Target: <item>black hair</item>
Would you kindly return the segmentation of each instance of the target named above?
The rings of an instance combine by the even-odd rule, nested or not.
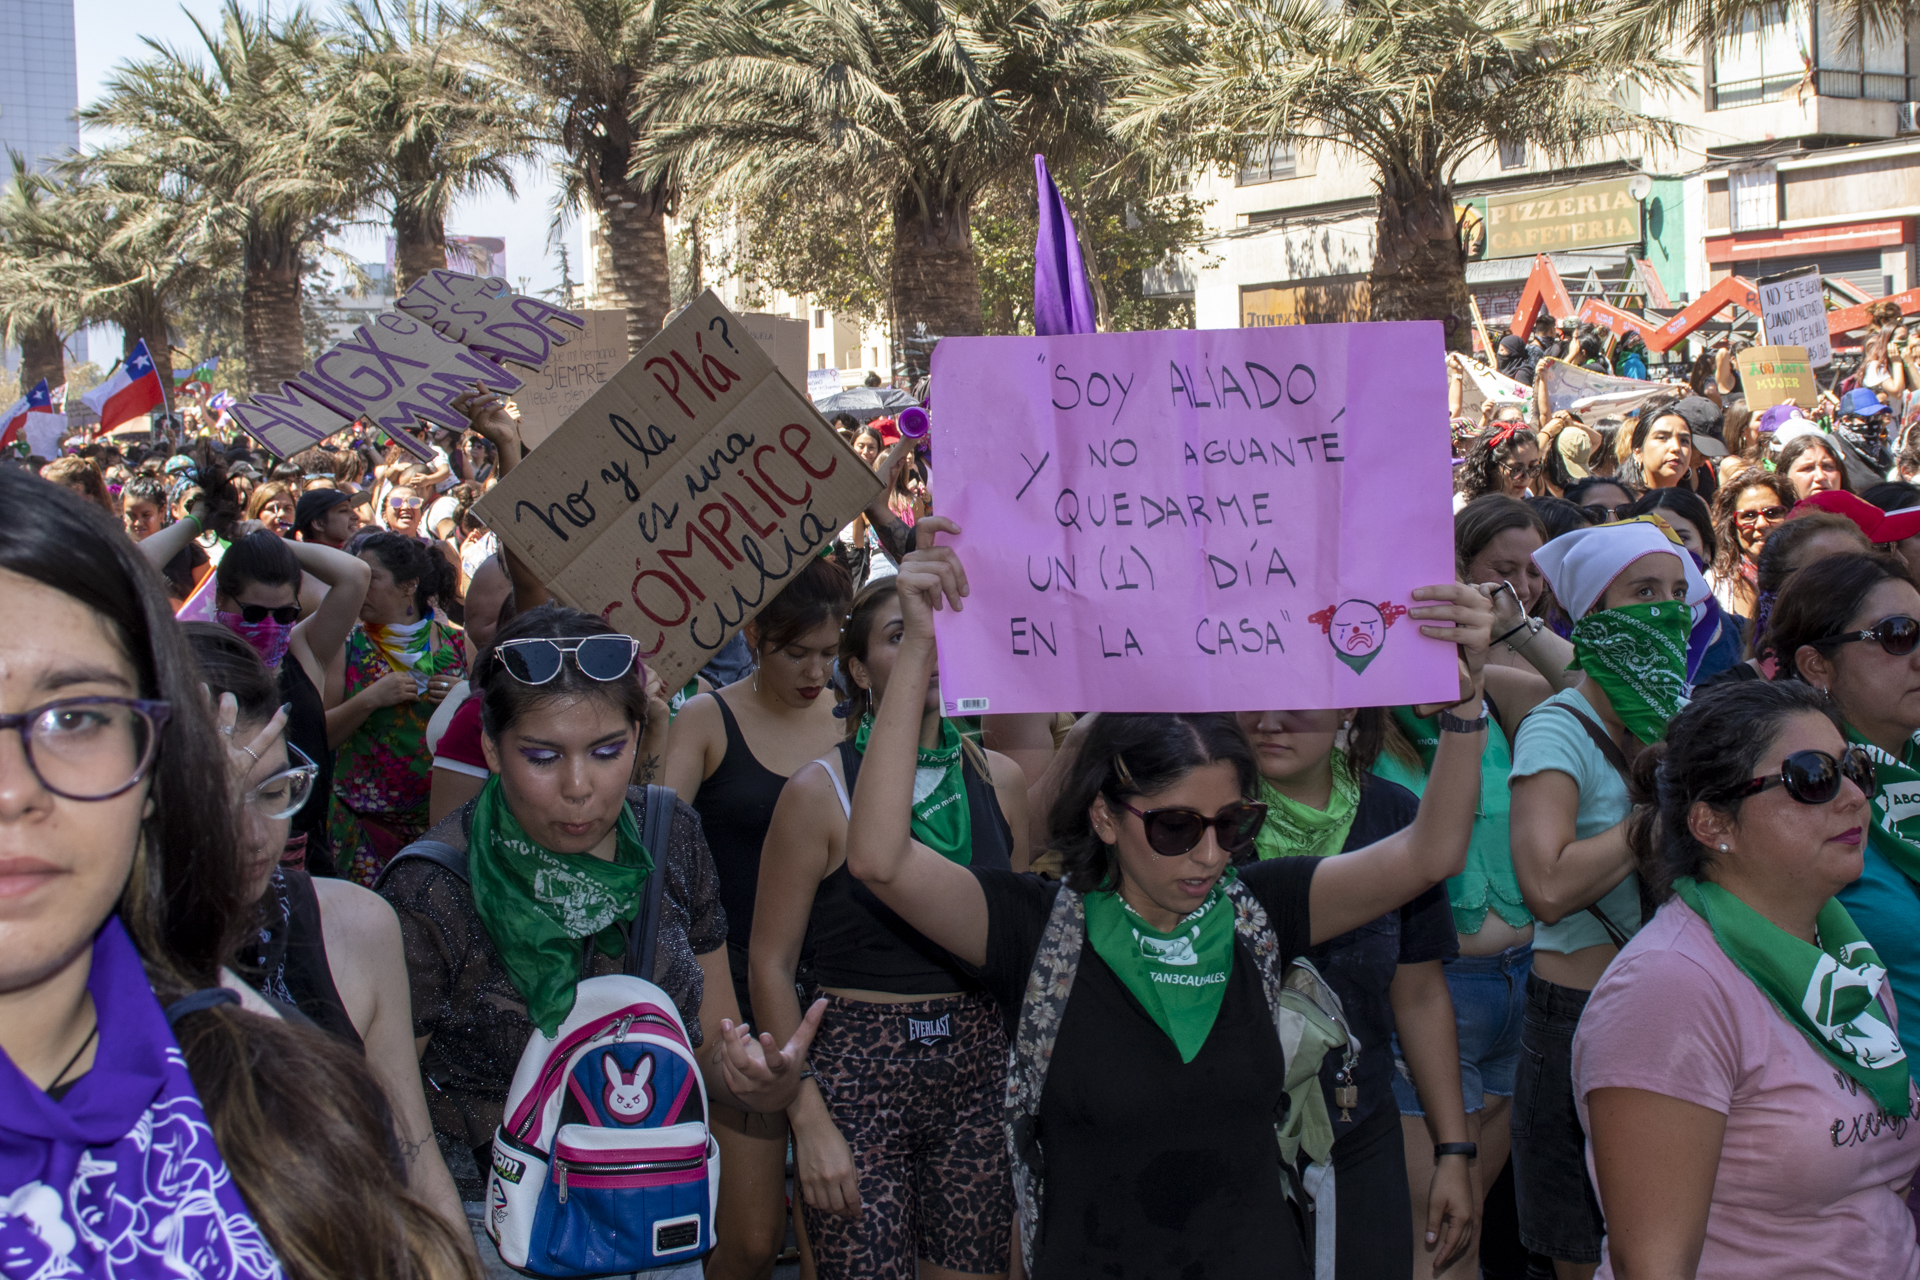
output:
[[[1699,534],[1704,548],[1703,558],[1709,567],[1715,563],[1718,543],[1715,527],[1707,504],[1699,495],[1686,488],[1651,489],[1636,499],[1629,508],[1629,518],[1647,515],[1661,515],[1668,510],[1692,524]]]
[[[1117,815],[1123,798],[1156,793],[1176,785],[1197,768],[1220,762],[1233,766],[1242,796],[1251,799],[1258,794],[1259,776],[1256,754],[1233,714],[1100,713],[1081,744],[1048,814],[1049,847],[1061,854],[1065,883],[1078,892],[1115,888],[1119,882],[1117,850],[1102,841],[1093,828],[1089,812],[1096,797],[1105,796]]]
[[[1806,433],[1788,441],[1781,449],[1774,462],[1775,471],[1782,476],[1788,476],[1791,468],[1801,455],[1813,448],[1822,448],[1836,466],[1841,491],[1853,492],[1846,459],[1839,446],[1827,437],[1817,433]]]
[[[1583,508],[1574,502],[1562,497],[1542,496],[1525,499],[1526,505],[1533,511],[1545,530],[1544,538],[1549,541],[1570,532],[1591,527],[1594,522]]]
[[[875,616],[898,593],[893,574],[868,583],[854,596],[842,627],[838,655],[838,667],[845,685],[846,701],[836,712],[845,718],[847,736],[853,736],[863,718],[874,711],[876,704],[871,690],[861,687],[851,676],[851,662],[858,661],[864,665],[868,659]]]
[[[1901,510],[1920,505],[1920,487],[1904,481],[1884,481],[1861,492],[1861,498],[1884,511]]]
[[[1748,630],[1747,643],[1755,657],[1766,657],[1765,636],[1770,627],[1771,612],[1778,598],[1796,571],[1800,548],[1822,533],[1835,533],[1855,539],[1860,553],[1871,550],[1865,535],[1850,519],[1816,509],[1791,517],[1769,533],[1756,564],[1756,611]]]
[[[202,678],[216,702],[221,694],[232,693],[236,700],[239,725],[256,724],[270,720],[281,702],[278,681],[252,646],[225,626],[204,622],[185,622],[182,626]]]
[[[1753,777],[1789,719],[1804,714],[1819,714],[1844,733],[1833,707],[1819,694],[1798,680],[1716,682],[1700,690],[1669,724],[1664,741],[1647,746],[1634,761],[1632,794],[1638,806],[1629,818],[1628,836],[1647,899],[1657,904],[1671,897],[1674,880],[1681,876],[1700,877],[1714,863],[1714,852],[1694,837],[1688,822],[1694,803],[1704,803],[1722,815],[1737,815],[1743,801],[1729,798]]]
[[[1564,495],[1567,500],[1581,506],[1587,505],[1585,501],[1586,495],[1595,488],[1602,486],[1611,486],[1626,494],[1629,502],[1635,501],[1641,492],[1637,486],[1622,478],[1611,476],[1590,475],[1565,489]]]
[[[233,599],[252,582],[271,586],[290,585],[297,591],[302,580],[302,572],[297,558],[282,538],[265,530],[258,530],[230,543],[216,570],[216,588],[222,596]]]
[[[555,698],[586,698],[617,708],[644,733],[648,712],[644,675],[638,665],[619,680],[601,682],[583,674],[572,656],[564,657],[558,675],[546,684],[528,685],[512,677],[493,660],[500,645],[508,641],[532,638],[575,640],[595,635],[623,634],[598,616],[556,604],[543,604],[500,624],[493,645],[479,655],[473,669],[482,690],[482,725],[487,736],[496,741],[523,716]]]
[[[757,643],[755,657],[792,645],[809,631],[826,622],[839,622],[846,614],[854,594],[852,581],[846,569],[832,558],[815,558],[789,581],[773,600],[752,619]]]
[[[133,477],[123,486],[120,498],[123,507],[130,502],[148,502],[154,504],[165,518],[170,516],[171,506],[169,501],[167,484],[157,476],[141,473]]]
[[[431,613],[435,599],[452,600],[455,583],[452,568],[437,552],[418,539],[389,531],[375,531],[364,539],[356,539],[351,549],[355,555],[374,555],[397,583],[414,582],[416,611],[423,617]]]
[[[1471,501],[1487,494],[1501,492],[1504,486],[1498,469],[1525,445],[1538,446],[1538,436],[1530,429],[1522,427],[1496,449],[1488,443],[1504,427],[1495,427],[1472,440],[1457,476],[1456,489]]]
[[[1785,584],[1769,615],[1768,630],[1760,646],[1777,655],[1779,662],[1777,678],[1805,678],[1797,669],[1796,654],[1806,645],[1831,658],[1841,645],[1825,639],[1844,631],[1874,588],[1889,580],[1915,585],[1903,559],[1884,552],[1832,555],[1804,566]]]
[[[1454,515],[1454,532],[1457,569],[1461,571],[1499,535],[1512,529],[1531,529],[1545,541],[1549,533],[1530,503],[1503,494],[1489,493],[1468,502]]]

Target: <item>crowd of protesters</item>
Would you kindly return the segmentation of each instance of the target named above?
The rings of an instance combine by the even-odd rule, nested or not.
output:
[[[764,1280],[785,1260],[828,1280],[961,1277],[1920,1277],[1910,1045],[1920,1042],[1920,490],[1906,482],[1907,343],[1889,324],[1825,412],[1748,409],[1725,348],[1610,418],[1508,402],[1456,419],[1455,578],[1414,591],[1412,625],[1458,649],[1458,697],[1433,706],[947,718],[935,670],[932,613],[965,606],[968,573],[920,446],[888,418],[834,424],[881,492],[695,679],[666,689],[607,621],[565,606],[470,511],[523,453],[512,408],[481,389],[457,403],[473,429],[392,442],[355,432],[282,461],[216,432],[158,448],[79,443],[66,457],[1,470],[0,799],[0,1274],[490,1278],[598,1273],[507,1263],[494,1199],[523,1049],[562,1027],[599,978],[627,972],[638,929],[693,1065],[718,1166],[717,1208],[695,1258],[637,1273]],[[1642,378],[1646,351],[1551,325],[1492,352],[1499,373],[1533,384],[1545,359]]]

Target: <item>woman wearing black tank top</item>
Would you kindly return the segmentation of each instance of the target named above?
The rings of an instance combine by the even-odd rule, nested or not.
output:
[[[858,594],[841,640],[841,666],[852,687],[845,737],[834,751],[796,772],[783,791],[766,843],[751,953],[753,990],[768,1030],[800,1024],[794,978],[804,939],[811,944],[814,976],[831,1002],[809,1057],[817,1087],[806,1084],[789,1111],[814,1260],[819,1280],[926,1280],[1005,1274],[1009,1265],[1013,1198],[1002,1121],[1007,1043],[996,1007],[965,968],[885,906],[845,867],[847,819],[873,711],[884,696],[904,626],[895,581],[888,577]],[[1012,760],[962,741],[943,714],[937,679],[923,695],[913,837],[962,866],[1024,872],[1027,868],[1024,774]]]
[[[800,573],[744,630],[758,666],[745,679],[688,701],[673,721],[664,781],[699,812],[718,875],[720,897],[728,922],[728,957],[743,1021],[760,1030],[748,996],[747,963],[762,847],[787,776],[830,749],[843,734],[830,691],[831,669],[852,591],[847,572],[832,560],[816,560]],[[785,1164],[788,1136],[785,1116],[741,1113],[715,1106],[711,1129],[720,1146],[722,1173],[714,1251],[707,1263],[708,1280],[766,1280],[784,1241],[786,1221]]]

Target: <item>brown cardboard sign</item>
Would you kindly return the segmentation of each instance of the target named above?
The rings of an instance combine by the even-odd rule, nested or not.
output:
[[[1749,348],[1737,354],[1735,362],[1748,404],[1754,413],[1778,404],[1791,402],[1803,408],[1813,408],[1817,402],[1818,386],[1809,361],[1809,351],[1803,346],[1763,346]]]
[[[560,601],[600,615],[639,640],[648,662],[671,689],[683,683],[783,588],[880,489],[879,481],[746,334],[746,326],[709,291],[688,306],[472,509],[534,571]]]
[[[545,442],[563,422],[622,369],[629,357],[625,310],[584,311],[585,328],[581,335],[555,350],[541,370],[528,378],[526,386],[514,396],[524,446],[531,449]]]
[[[781,374],[800,391],[805,392],[807,382],[809,338],[808,325],[804,321],[774,314],[749,312],[740,316],[749,335],[767,354]]]
[[[572,334],[551,327],[556,322],[582,329],[582,317],[536,298],[511,293],[504,278],[483,278],[438,268],[417,281],[395,304],[396,309],[427,323],[432,330],[451,341],[465,345],[476,354],[497,363],[512,362],[539,371],[551,359],[555,346],[568,341]]]

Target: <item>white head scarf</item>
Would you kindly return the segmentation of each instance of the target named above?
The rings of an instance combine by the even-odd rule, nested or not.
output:
[[[1577,622],[1601,600],[1609,586],[1633,561],[1653,553],[1673,554],[1682,562],[1688,583],[1687,604],[1698,605],[1710,594],[1709,586],[1686,549],[1653,524],[1641,520],[1581,528],[1552,539],[1531,555],[1558,601]]]

